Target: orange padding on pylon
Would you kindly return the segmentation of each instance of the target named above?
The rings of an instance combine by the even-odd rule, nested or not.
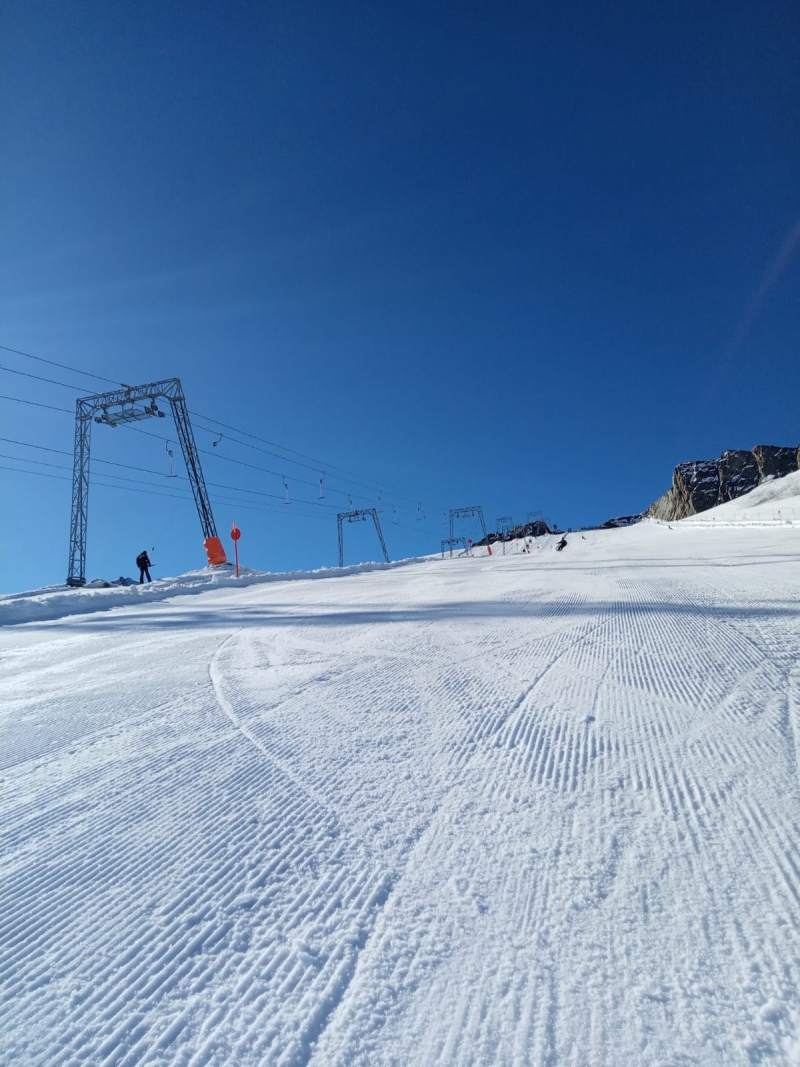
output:
[[[210,565],[219,565],[227,562],[227,558],[221,542],[218,537],[209,537],[204,542],[204,546],[206,550],[208,561]]]

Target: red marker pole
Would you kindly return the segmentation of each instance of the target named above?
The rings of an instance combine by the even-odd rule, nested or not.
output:
[[[234,521],[231,533],[231,537],[234,542],[236,577],[239,578],[238,542],[241,536],[241,531],[239,530]]]

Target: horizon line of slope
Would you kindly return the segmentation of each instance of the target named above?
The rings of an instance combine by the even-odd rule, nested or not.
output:
[[[0,626],[19,625],[31,622],[47,622],[74,615],[80,615],[169,599],[176,596],[204,593],[214,589],[238,587],[278,582],[319,580],[394,569],[428,561],[431,557],[417,556],[391,562],[373,561],[341,567],[326,567],[305,571],[268,572],[243,567],[239,578],[226,568],[222,571],[206,567],[180,575],[162,578],[150,583],[108,587],[86,586],[74,589],[65,585],[51,586],[25,592],[0,595]]]

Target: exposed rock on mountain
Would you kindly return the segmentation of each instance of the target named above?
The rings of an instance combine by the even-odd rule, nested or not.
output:
[[[800,448],[757,445],[752,451],[738,450],[727,450],[716,460],[700,460],[679,464],[674,470],[672,487],[646,510],[645,515],[668,521],[677,521],[743,495],[770,478],[781,477],[799,468]]]
[[[795,448],[757,445],[753,450],[753,454],[757,463],[760,475],[760,482],[772,477],[782,477],[800,468],[800,448]]]
[[[642,518],[642,513],[631,515],[621,516],[605,521],[598,529],[611,529],[629,526],[640,522]],[[588,527],[584,529],[593,529],[593,527]]]
[[[719,498],[706,506],[711,507],[719,503],[734,499],[750,491],[758,485],[760,481],[759,465],[753,452],[742,450],[726,450],[720,457],[718,462],[719,484]],[[697,512],[706,508],[694,506]]]
[[[492,532],[487,534],[487,536],[476,543],[477,546],[489,545],[505,540],[512,540],[525,537],[537,537],[557,531],[551,531],[546,522],[540,520],[533,522],[519,525],[510,530],[504,535],[498,532]]]

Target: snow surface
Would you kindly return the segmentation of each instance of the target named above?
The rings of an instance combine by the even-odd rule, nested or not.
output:
[[[800,524],[800,470],[783,477],[766,481],[743,496],[682,520],[685,524],[700,525],[725,523],[770,525],[777,524]]]
[[[58,619],[70,615],[90,613],[171,598],[178,594],[201,593],[211,588],[230,587],[267,582],[301,580],[305,581],[393,568],[424,562],[425,556],[389,563],[364,563],[342,568],[322,568],[317,570],[270,573],[241,567],[239,579],[230,567],[207,567],[176,577],[169,577],[149,583],[114,586],[96,578],[84,587],[76,588],[60,585],[19,593],[0,595],[0,625]]]
[[[800,542],[793,528],[703,527],[682,523],[573,534],[563,554],[542,538],[531,555],[513,551],[306,580],[183,578],[167,586],[4,598],[7,625],[0,628],[2,879],[0,895],[1,1061],[45,1065],[499,1065],[800,1064],[800,892],[798,756],[800,752]]]

